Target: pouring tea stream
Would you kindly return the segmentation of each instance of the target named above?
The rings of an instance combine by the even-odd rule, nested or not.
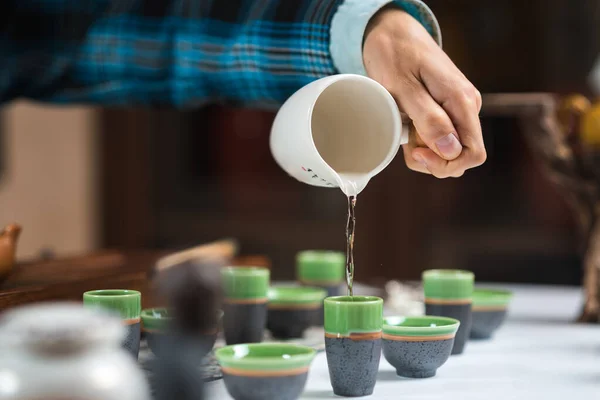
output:
[[[305,86],[292,95],[283,105],[277,114],[271,130],[270,141],[271,152],[278,165],[292,177],[308,185],[341,189],[348,199],[348,219],[346,228],[347,248],[346,273],[349,295],[352,295],[352,284],[354,276],[354,264],[353,253],[355,222],[354,211],[357,196],[364,190],[370,180],[387,166],[393,160],[402,144],[408,143],[409,124],[404,124],[396,103],[392,96],[382,85],[367,77],[349,74],[340,74],[317,80]]]

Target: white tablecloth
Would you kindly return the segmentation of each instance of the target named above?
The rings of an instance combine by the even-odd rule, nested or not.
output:
[[[536,399],[545,400],[564,399],[573,400],[600,399],[600,325],[580,325],[573,323],[582,304],[581,290],[575,288],[540,286],[522,286],[492,285],[514,290],[515,296],[506,322],[491,341],[469,342],[463,355],[453,356],[438,371],[435,377],[427,379],[405,379],[397,377],[394,370],[382,356],[378,380],[372,399],[418,400],[489,400]],[[325,354],[321,353],[314,360],[302,399],[335,399],[330,385]],[[222,380],[209,383],[210,398],[218,400],[232,399],[227,393]]]

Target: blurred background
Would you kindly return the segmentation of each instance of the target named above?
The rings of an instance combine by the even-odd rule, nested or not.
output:
[[[60,256],[83,254],[99,249],[178,248],[224,237],[238,237],[243,253],[269,255],[275,280],[294,278],[294,253],[307,248],[345,249],[346,199],[339,190],[315,188],[297,182],[280,170],[269,153],[268,136],[274,113],[214,106],[187,112],[156,109],[104,109],[84,107],[59,108],[20,102],[2,108],[0,118],[0,226],[16,220],[25,227],[17,251],[19,260],[32,259],[49,250]],[[416,279],[426,267],[473,269],[480,281],[581,284],[581,269],[578,242],[571,212],[557,191],[542,174],[515,119],[481,117],[488,154],[488,163],[457,180],[438,180],[409,171],[400,156],[368,185],[357,201],[356,276],[360,282],[378,283],[388,279]],[[594,1],[548,0],[427,0],[442,25],[445,50],[482,93],[548,91],[563,94],[574,92],[588,94],[587,78],[600,51],[600,4]]]

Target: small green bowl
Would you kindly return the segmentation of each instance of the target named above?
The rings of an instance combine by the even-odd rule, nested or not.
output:
[[[501,326],[506,318],[508,308],[512,299],[512,292],[507,290],[475,288],[472,299],[472,325],[470,339],[490,339],[493,335]]]
[[[426,378],[435,376],[437,369],[443,365],[449,358],[454,344],[454,339],[460,325],[458,320],[446,317],[426,316],[416,316],[412,317],[390,317],[384,318],[383,327],[383,354],[387,361],[396,368],[397,375],[412,378]]]
[[[141,310],[141,319],[143,327],[142,330],[150,348],[155,355],[160,356],[168,346],[168,342],[172,337],[169,333],[170,325],[173,320],[170,310],[166,308],[153,308]],[[213,348],[216,341],[223,313],[222,311],[219,311],[217,328],[211,332],[207,332],[198,338],[204,353],[203,356]]]
[[[227,346],[216,350],[215,356],[221,366],[225,385],[230,395],[236,400],[277,399],[287,399],[291,400],[299,398],[305,388],[309,367],[317,352],[310,347],[292,344],[276,343],[256,343]]]
[[[304,331],[309,327],[317,322],[317,318],[321,315],[321,310],[323,305],[323,301],[327,294],[326,290],[321,288],[302,286],[274,286],[269,289],[268,294],[269,301],[268,306],[267,328],[276,339],[290,339],[303,337]]]

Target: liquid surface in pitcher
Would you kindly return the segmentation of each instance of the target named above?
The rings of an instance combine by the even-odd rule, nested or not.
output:
[[[352,82],[340,81],[325,89],[316,102],[312,112],[311,123],[312,138],[317,151],[325,163],[338,174],[342,182],[338,182],[343,192],[348,196],[355,196],[363,190],[370,178],[372,173],[388,158],[390,151],[394,146],[395,132],[394,121],[389,112],[389,107],[382,96],[373,97],[366,95],[365,87]]]

